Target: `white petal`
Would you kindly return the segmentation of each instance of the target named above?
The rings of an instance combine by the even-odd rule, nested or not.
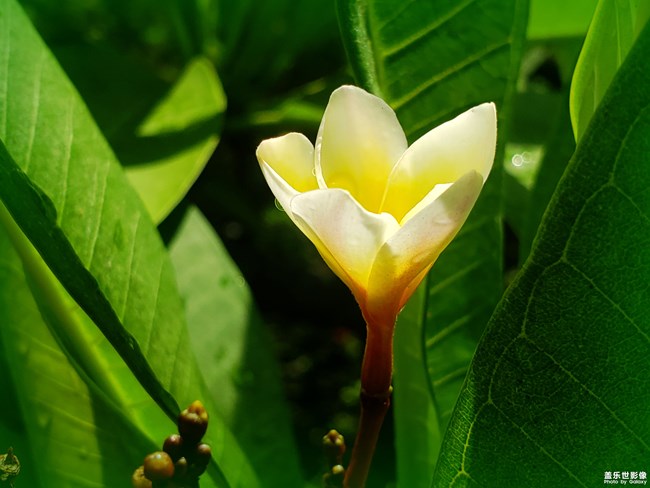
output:
[[[391,215],[370,213],[360,206],[347,191],[338,189],[314,190],[300,195],[292,199],[290,206],[294,220],[303,232],[314,244],[329,266],[350,288],[358,299],[365,293],[371,266],[380,247],[399,230],[399,225]]]
[[[389,212],[400,222],[405,214],[427,195],[436,184],[452,183],[469,171],[474,170],[482,176],[483,182],[487,179],[493,163],[496,145],[496,111],[494,103],[485,103],[467,111],[453,119],[433,129],[413,143],[398,162],[390,176],[385,198],[382,207],[382,211]]]
[[[388,177],[394,166],[407,148],[406,138],[394,112],[384,101],[354,86],[343,86],[333,92],[324,114],[316,141],[316,172],[322,187],[347,189],[366,210],[378,213]]]
[[[259,163],[264,162],[274,170],[277,175],[285,181],[298,192],[304,192],[318,188],[314,170],[314,149],[312,143],[301,133],[290,133],[280,137],[264,140],[258,147],[256,153]]]
[[[368,296],[368,305],[370,313],[377,314],[397,313],[404,304],[419,282],[415,283],[416,278],[422,279],[427,270],[451,241],[467,218],[481,190],[483,182],[483,176],[475,171],[470,171],[459,179],[441,195],[409,219],[381,248],[378,252],[369,277]]]

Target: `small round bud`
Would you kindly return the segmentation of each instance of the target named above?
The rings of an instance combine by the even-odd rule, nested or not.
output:
[[[174,463],[168,454],[163,451],[158,451],[148,455],[144,461],[144,474],[146,478],[154,482],[168,480],[172,478],[174,474]]]
[[[163,449],[171,458],[175,462],[183,456],[183,438],[178,434],[172,434],[166,438],[163,445]]]
[[[202,417],[204,416],[207,423],[207,412],[204,406],[200,400],[196,400],[190,404],[186,410],[191,413],[194,413]]]
[[[209,445],[205,443],[201,443],[196,447],[194,455],[194,461],[197,465],[202,466],[207,466],[210,461],[212,456],[211,449]]]
[[[183,410],[179,416],[178,423],[178,429],[183,441],[187,445],[193,445],[199,443],[206,431],[208,426],[208,415],[202,403],[197,400],[192,403],[187,409]]]
[[[184,457],[180,457],[175,463],[175,468],[174,479],[181,480],[185,478],[188,472],[189,466],[187,459]]]
[[[323,477],[323,483],[326,488],[342,488],[345,475],[345,468],[341,465],[334,465]]]
[[[133,488],[152,488],[152,482],[144,476],[144,466],[139,466],[134,472],[131,479]]]
[[[346,450],[346,447],[344,437],[332,428],[323,438],[323,451],[327,461],[328,466],[332,467],[337,465],[341,465],[343,456]]]
[[[201,442],[196,448],[190,457],[190,462],[189,477],[197,478],[204,473],[211,459],[211,449],[209,445]]]

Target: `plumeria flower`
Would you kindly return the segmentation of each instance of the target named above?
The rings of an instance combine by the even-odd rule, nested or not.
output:
[[[312,242],[331,269],[352,291],[370,328],[371,324],[392,328],[398,313],[441,253],[457,233],[469,214],[492,167],[496,142],[496,111],[493,103],[484,103],[431,130],[410,146],[393,110],[382,100],[355,86],[343,86],[333,92],[322,119],[315,146],[302,134],[294,133],[263,141],[257,149],[257,157],[266,180],[276,198],[291,219]]]

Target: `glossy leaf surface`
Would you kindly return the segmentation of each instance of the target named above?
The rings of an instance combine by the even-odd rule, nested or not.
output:
[[[650,80],[650,70],[646,60],[650,52],[650,28],[645,28],[604,98],[552,200],[527,263],[497,309],[480,344],[446,436],[433,486],[595,486],[603,483],[605,472],[621,464],[641,472],[650,454],[649,397],[650,361],[650,322],[648,318],[647,278],[650,274],[650,202],[647,189],[650,182],[650,94],[646,88]]]

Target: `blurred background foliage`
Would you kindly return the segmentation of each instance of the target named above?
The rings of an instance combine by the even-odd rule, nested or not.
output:
[[[264,326],[271,332],[257,348],[267,348],[279,359],[302,469],[308,479],[317,479],[322,468],[319,447],[321,436],[334,425],[352,442],[358,407],[358,378],[364,334],[362,321],[350,293],[325,265],[314,249],[275,205],[253,154],[260,140],[291,131],[303,132],[313,141],[330,92],[341,84],[354,82],[341,41],[334,0],[159,0],[61,0],[21,0],[21,4],[81,95],[120,160],[134,175],[138,166],[165,160],[165,154],[143,154],[141,139],[177,131],[184,136],[163,142],[171,147],[194,147],[183,167],[195,176],[181,186],[156,219],[163,238],[170,243],[189,207],[197,206],[214,228],[249,286]],[[507,145],[502,148],[504,211],[504,289],[526,259],[543,212],[575,146],[568,110],[570,81],[597,0],[569,2],[554,0],[530,1],[527,34],[511,109]],[[212,108],[176,128],[173,121],[147,129],[147,118],[163,100],[184,76],[211,77],[212,67],[217,77],[203,85],[212,92]],[[387,419],[369,486],[389,486],[395,477],[391,419]],[[201,102],[185,107],[194,116]],[[195,82],[183,98],[190,98]]]

